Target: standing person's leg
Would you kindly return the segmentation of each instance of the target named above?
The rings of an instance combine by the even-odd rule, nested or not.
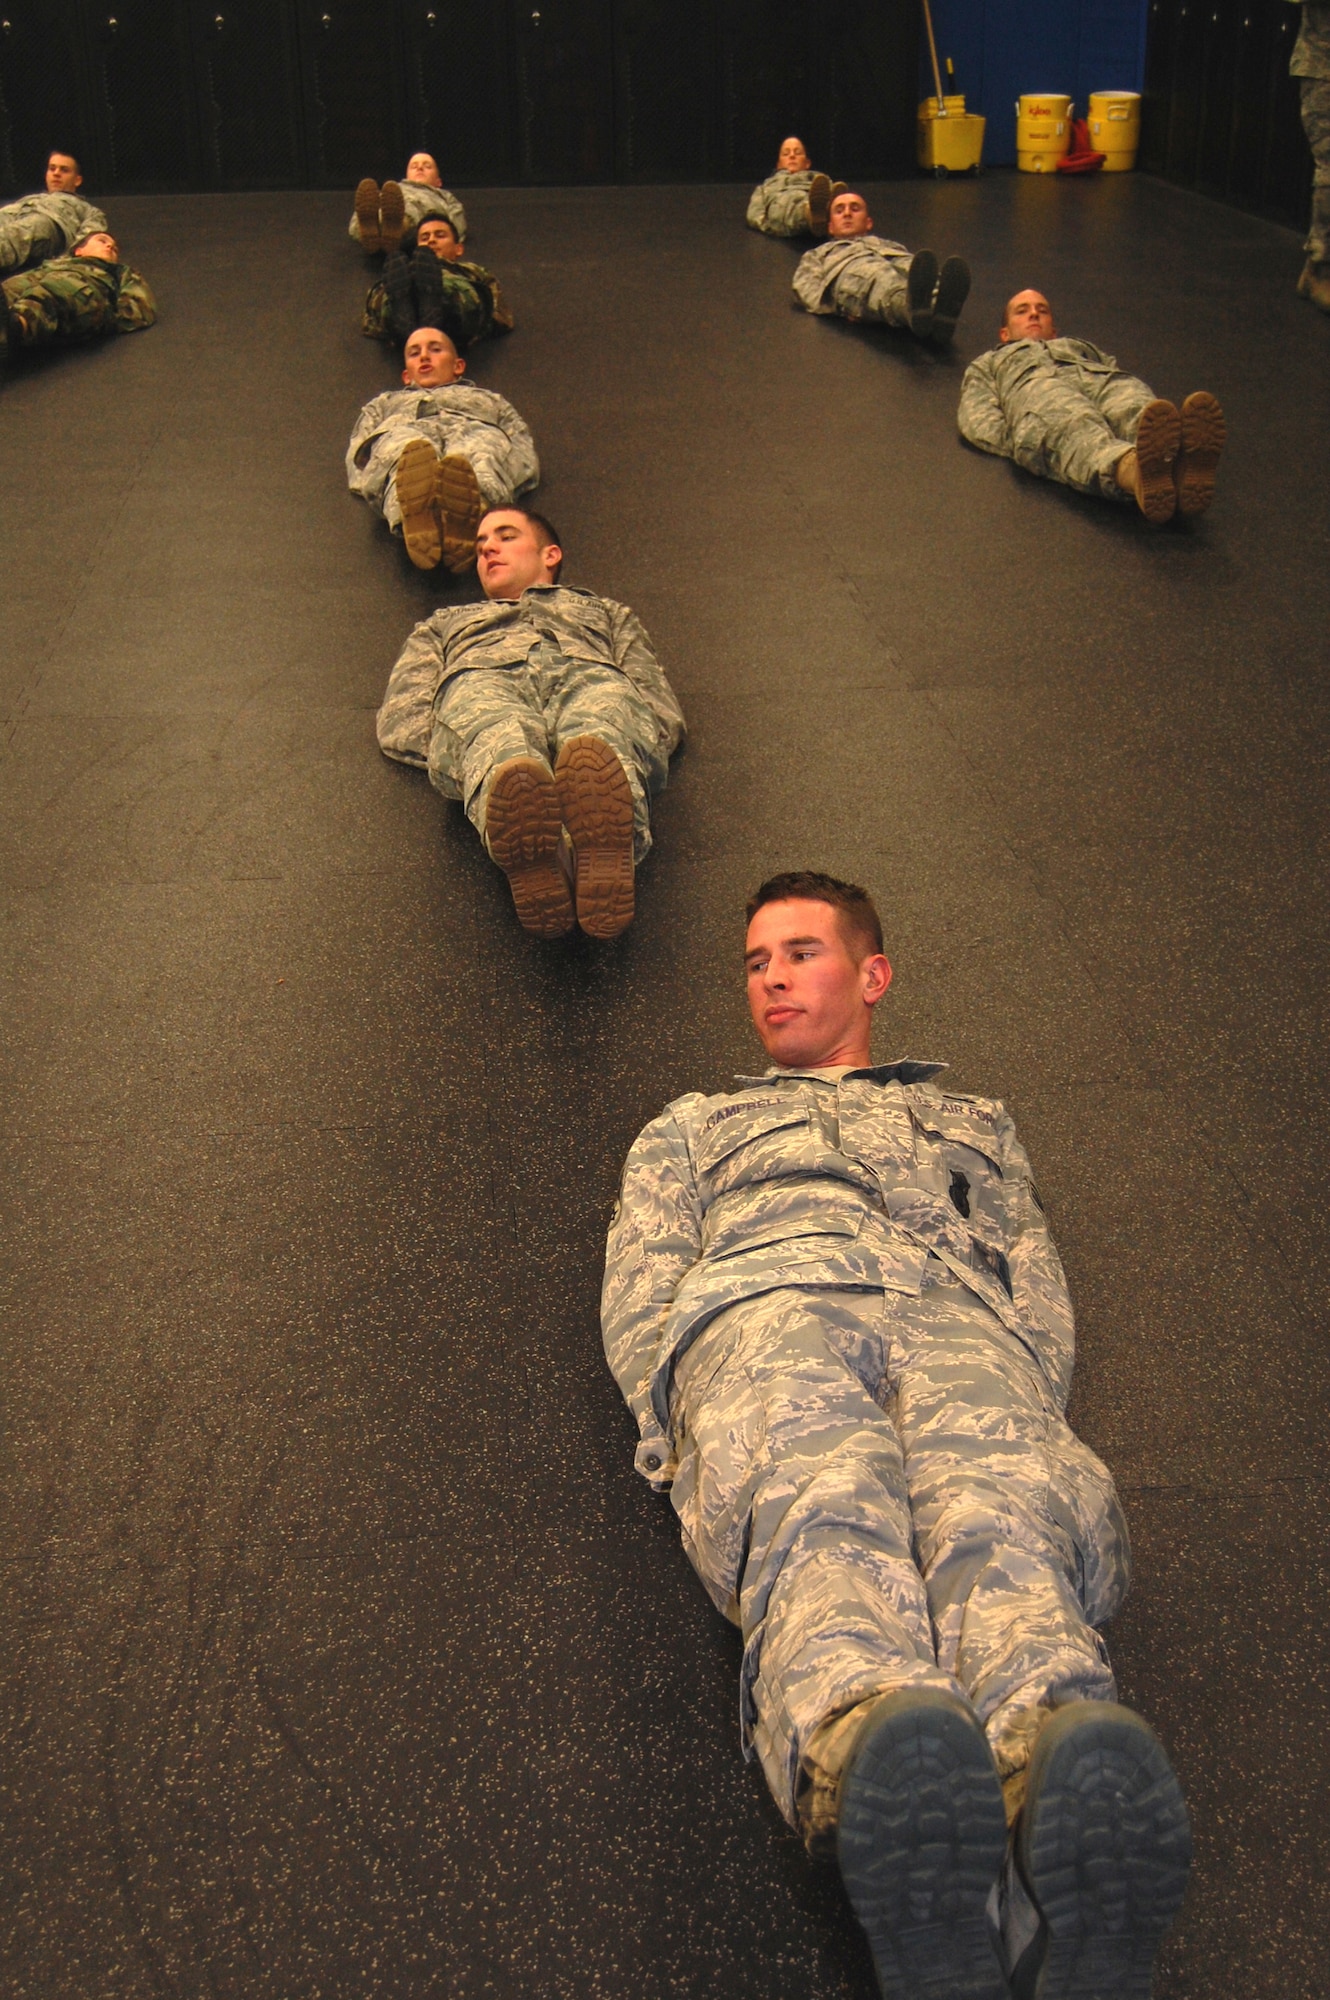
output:
[[[746,1749],[757,1753],[776,1803],[815,1853],[834,1851],[853,1906],[870,1939],[882,1993],[891,1996],[931,1994],[995,2000],[1005,1991],[983,1914],[1001,1859],[1005,1834],[1000,1796],[986,1747],[951,1678],[936,1666],[927,1608],[913,1558],[899,1439],[875,1397],[886,1355],[880,1295],[785,1290],[734,1305],[711,1322],[675,1367],[672,1404],[678,1459],[672,1495],[687,1552],[716,1605],[744,1634],[741,1712]]]
[[[570,884],[562,862],[562,814],[549,757],[549,741],[534,670],[524,665],[506,669],[472,669],[446,680],[436,696],[428,762],[429,781],[446,797],[460,801],[491,857],[507,875],[520,922],[535,935],[553,937],[568,933],[576,920]]]
[[[1310,226],[1305,245],[1306,264],[1298,282],[1299,294],[1311,299],[1322,311],[1330,312],[1330,78],[1303,76],[1301,80],[1301,108],[1303,124],[1314,159],[1314,174]]]
[[[927,1587],[940,1668],[955,1674],[983,1722],[1007,1795],[1023,1882],[1040,1916],[1018,1941],[1044,1957],[1047,2000],[1101,1989],[1074,1983],[1087,1964],[1098,1965],[1108,1992],[1145,1992],[1155,1951],[1181,1900],[1191,1853],[1185,1803],[1162,1748],[1142,1720],[1116,1705],[1112,1671],[1095,1626],[1112,1618],[1126,1595],[1130,1563],[1126,1528],[1108,1468],[1072,1433],[1039,1366],[1013,1333],[934,1259],[919,1298],[898,1300],[891,1370],[918,1558]]]

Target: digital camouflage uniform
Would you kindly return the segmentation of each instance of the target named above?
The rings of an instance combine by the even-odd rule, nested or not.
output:
[[[133,332],[150,326],[156,319],[155,300],[143,279],[126,264],[113,264],[106,260],[70,255],[49,260],[36,268],[5,279],[0,287],[6,304],[5,325],[0,330],[0,346],[28,347],[60,342],[77,342],[114,332]]]
[[[467,458],[474,471],[486,506],[508,503],[537,485],[540,470],[533,439],[522,419],[504,397],[461,380],[445,388],[403,388],[375,397],[361,410],[347,450],[346,465],[349,488],[378,510],[394,532],[400,532],[401,516],[393,476],[404,448],[414,439],[425,439],[440,456],[451,454]]]
[[[959,429],[967,441],[990,453],[1012,458],[1027,471],[1093,494],[1130,503],[1134,498],[1116,483],[1115,468],[1133,443],[1141,412],[1154,398],[1154,391],[1138,378],[1118,372],[1115,359],[1082,340],[1060,337],[1048,341],[1022,340],[1000,345],[975,359],[965,373],[958,415]]]
[[[777,237],[790,237],[810,233],[808,193],[815,176],[814,169],[793,171],[779,170],[755,188],[748,204],[746,220],[749,227]]]
[[[482,266],[463,260],[438,260],[445,304],[442,329],[462,353],[471,343],[496,331],[509,331],[513,325],[512,314],[501,298],[498,280]],[[367,291],[361,331],[367,336],[391,341],[407,339],[415,326],[394,326],[392,304],[382,279]]]
[[[608,1243],[602,1314],[607,1358],[640,1428],[636,1465],[656,1488],[670,1486],[686,1549],[715,1604],[744,1634],[740,1732],[788,1819],[816,1777],[804,1754],[817,1725],[875,1694],[910,1684],[959,1691],[978,1712],[1002,1775],[1021,1769],[1048,1704],[1113,1698],[1114,1682],[1095,1626],[1111,1617],[1126,1593],[1129,1565],[1126,1531],[1109,1472],[1064,1421],[1073,1360],[1073,1317],[1065,1280],[1012,1121],[999,1103],[935,1088],[939,1065],[904,1061],[844,1073],[772,1070],[717,1096],[682,1096],[642,1131],[629,1156]]]
[[[1314,265],[1330,266],[1330,4],[1321,4],[1319,0],[1296,0],[1303,8],[1301,27],[1290,64],[1290,73],[1300,79],[1302,120],[1314,160],[1314,180],[1310,229],[1305,246],[1308,259]]]
[[[103,212],[74,194],[40,192],[0,207],[0,275],[20,270],[32,264],[64,255],[88,234],[109,228]]]
[[[393,670],[377,723],[379,747],[393,759],[426,768],[431,782],[445,797],[461,801],[483,840],[490,778],[499,765],[514,757],[534,757],[552,771],[562,743],[589,733],[614,748],[633,795],[635,860],[640,861],[651,845],[648,799],[665,786],[670,757],[684,738],[684,717],[638,618],[627,608],[582,589],[550,584],[530,587],[516,601],[498,600],[441,609],[414,629]]]
[[[849,238],[833,238],[807,251],[796,268],[792,286],[797,300],[809,312],[822,315],[838,314],[848,320],[880,322],[896,328],[908,328],[907,279],[912,253],[903,246],[870,233]]]
[[[450,191],[403,179],[400,183],[404,204],[404,232],[413,232],[427,217],[440,216],[451,224],[459,241],[464,240],[467,232],[467,221],[462,202]],[[353,211],[348,234],[359,243],[361,234],[358,220]]]

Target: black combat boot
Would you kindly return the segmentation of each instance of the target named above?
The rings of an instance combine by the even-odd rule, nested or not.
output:
[[[442,268],[439,260],[431,250],[418,248],[411,259],[411,277],[415,294],[417,314],[416,325],[433,327],[453,337],[452,329],[447,324]]]
[[[388,304],[389,328],[396,339],[403,343],[421,322],[417,317],[410,264],[404,256],[398,254],[388,258],[384,264],[382,280]]]

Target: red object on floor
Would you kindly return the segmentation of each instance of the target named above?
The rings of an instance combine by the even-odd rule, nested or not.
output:
[[[1068,152],[1057,162],[1057,171],[1064,173],[1085,173],[1098,170],[1102,166],[1106,156],[1091,147],[1088,123],[1083,119],[1073,119],[1072,125],[1071,143]]]

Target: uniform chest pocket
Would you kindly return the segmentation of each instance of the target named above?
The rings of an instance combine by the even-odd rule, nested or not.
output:
[[[752,1183],[807,1170],[812,1163],[813,1136],[808,1109],[799,1099],[779,1098],[734,1101],[712,1113],[694,1145],[698,1171],[709,1183],[712,1196]]]

